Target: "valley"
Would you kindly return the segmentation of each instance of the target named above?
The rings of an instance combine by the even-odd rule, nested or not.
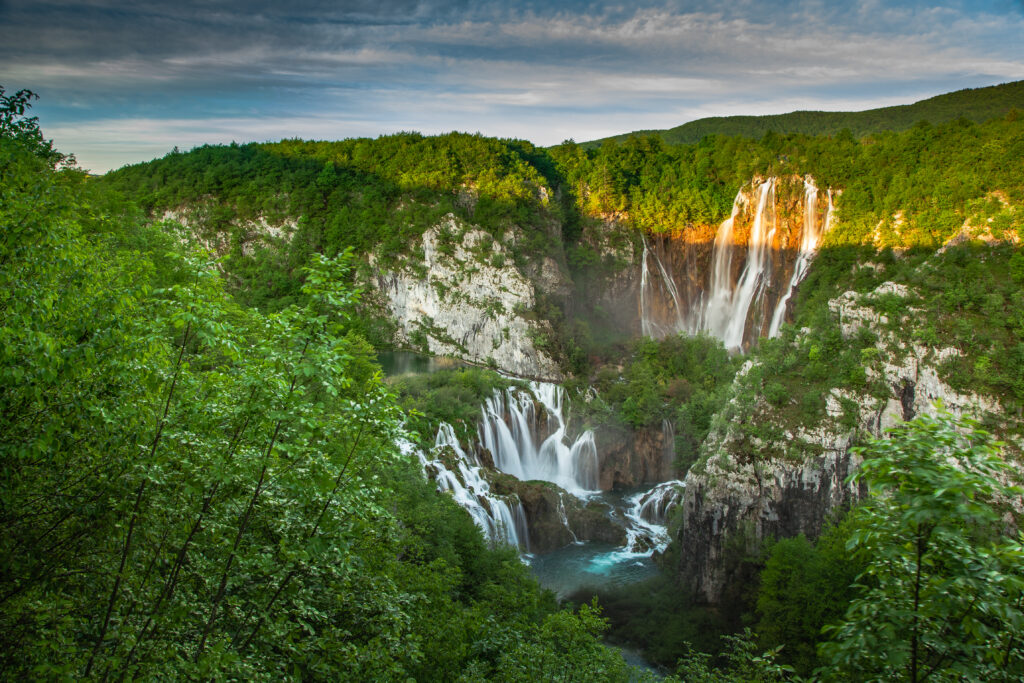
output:
[[[712,666],[721,680],[887,679],[918,646],[893,645],[894,663],[878,655],[876,631],[907,617],[929,634],[927,662],[949,679],[962,670],[989,681],[1021,675],[1020,483],[1024,481],[1024,119],[1011,107],[990,116],[823,135],[771,131],[756,138],[714,134],[681,145],[647,134],[587,147],[570,141],[551,147],[462,133],[199,147],[90,178],[38,133],[3,137],[3,310],[4,518],[4,640],[3,671],[67,678],[176,677],[384,680],[562,680],[696,680]],[[913,610],[900,602],[914,573],[932,583],[915,585]],[[652,666],[633,670],[609,644]],[[952,613],[968,627],[951,639]]]

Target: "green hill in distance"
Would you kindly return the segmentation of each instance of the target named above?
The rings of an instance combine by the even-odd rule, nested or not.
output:
[[[585,148],[597,147],[606,140],[622,141],[635,135],[656,135],[673,144],[694,143],[711,134],[760,138],[769,131],[782,134],[797,133],[812,135],[833,135],[847,128],[858,138],[875,132],[905,130],[922,120],[937,124],[963,117],[976,122],[980,122],[1002,116],[1012,109],[1024,109],[1024,80],[987,87],[961,90],[936,96],[907,105],[901,105],[854,112],[798,111],[778,115],[710,117],[695,120],[670,129],[658,130],[642,130],[582,143]]]

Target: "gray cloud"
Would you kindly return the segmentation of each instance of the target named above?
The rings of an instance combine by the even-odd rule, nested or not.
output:
[[[33,87],[44,95],[38,110],[57,142],[97,169],[150,156],[163,144],[188,146],[197,142],[277,138],[289,135],[330,138],[411,129],[433,132],[458,128],[551,143],[570,136],[582,139],[638,128],[667,127],[707,114],[776,113],[796,108],[852,109],[904,102],[952,89],[1024,78],[1024,20],[1017,0],[952,1],[938,7],[926,2],[750,1],[562,2],[433,2],[421,0],[255,2],[186,0],[179,3],[41,0],[12,0],[0,6],[0,60],[6,87]]]

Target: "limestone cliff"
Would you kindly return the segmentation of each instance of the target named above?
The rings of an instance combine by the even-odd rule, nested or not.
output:
[[[463,224],[450,214],[445,222],[426,231],[422,237],[422,255],[403,258],[397,268],[377,268],[372,284],[381,295],[390,316],[397,325],[397,342],[435,355],[455,356],[520,376],[555,381],[561,380],[562,374],[555,360],[533,342],[548,332],[550,323],[537,319],[533,312],[536,300],[535,285],[516,268],[508,247],[487,233]],[[555,287],[561,273],[556,263],[544,261],[538,272]],[[376,265],[381,258],[371,256],[371,265]]]
[[[702,448],[703,460],[687,474],[681,526],[676,541],[681,545],[679,575],[699,600],[716,603],[735,576],[736,556],[755,551],[768,538],[804,534],[814,539],[834,511],[849,506],[864,493],[845,481],[860,462],[850,448],[868,436],[881,437],[890,426],[919,414],[934,412],[936,400],[953,413],[980,417],[1000,411],[999,403],[990,397],[959,393],[942,380],[941,363],[957,353],[956,349],[928,347],[903,341],[898,331],[906,326],[907,320],[891,320],[872,305],[883,297],[908,297],[907,287],[887,282],[865,296],[848,291],[828,303],[844,338],[850,339],[865,327],[876,337],[875,352],[865,354],[866,383],[874,392],[834,389],[824,397],[825,418],[812,426],[786,426],[790,422],[750,384],[756,365],[748,360],[735,380],[732,399],[717,417],[715,426]],[[772,429],[756,430],[750,426],[768,426]]]
[[[219,257],[226,256],[237,245],[242,254],[250,256],[259,248],[276,248],[290,241],[298,229],[297,220],[290,218],[282,218],[275,221],[261,214],[248,219],[234,219],[231,224],[234,230],[228,231],[217,228],[217,206],[209,202],[200,202],[192,205],[184,205],[174,210],[164,211],[160,219],[166,222],[176,223],[187,229],[189,236],[201,246]]]

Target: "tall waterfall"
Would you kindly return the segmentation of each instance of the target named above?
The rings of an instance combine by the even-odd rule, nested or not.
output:
[[[644,241],[641,268],[640,306],[641,330],[645,336],[660,337],[679,332],[694,334],[705,332],[722,340],[728,349],[741,349],[749,338],[766,332],[770,336],[777,336],[795,288],[806,276],[823,235],[830,227],[832,212],[832,191],[828,191],[829,207],[823,222],[819,220],[818,189],[810,177],[804,179],[803,212],[799,247],[787,256],[777,245],[780,223],[776,216],[776,203],[780,180],[774,177],[760,182],[752,189],[740,190],[734,200],[730,216],[720,224],[716,233],[707,268],[706,287],[693,289],[692,283],[682,299],[667,260]],[[749,234],[743,242],[740,214],[753,216]],[[786,223],[785,230],[795,230]],[[753,208],[749,214],[743,210]]]
[[[737,283],[734,287],[731,278],[731,245],[737,208],[734,203],[733,215],[720,225],[715,245],[714,267],[711,278],[711,286],[702,320],[702,328],[722,340],[727,348],[738,348],[742,346],[748,315],[752,304],[763,296],[771,278],[772,256],[771,245],[775,235],[774,194],[776,179],[771,177],[758,187],[758,201],[753,225],[747,247],[747,253],[743,270]]]
[[[531,393],[515,389],[497,391],[484,402],[478,432],[480,445],[490,451],[497,469],[521,480],[541,480],[554,483],[574,494],[581,495],[598,489],[598,459],[592,430],[587,430],[570,441],[567,432],[564,388],[554,384],[535,382],[530,384]],[[533,398],[543,407],[544,415],[538,415]],[[547,429],[542,428],[542,422],[546,423]]]
[[[785,293],[776,306],[772,318],[769,330],[769,337],[777,336],[784,318],[787,305],[797,284],[805,277],[818,246],[822,234],[829,229],[833,205],[831,190],[828,191],[828,207],[826,215],[824,229],[819,231],[817,217],[817,200],[818,190],[812,181],[805,179],[804,221],[800,249],[789,284]]]
[[[414,450],[424,471],[434,476],[439,491],[450,491],[456,503],[467,510],[474,522],[491,542],[503,543],[529,552],[529,537],[526,516],[522,505],[516,496],[499,496],[491,493],[489,482],[482,476],[480,464],[462,449],[451,425],[442,422],[438,430],[432,455],[440,456],[445,448],[452,448],[456,457],[454,462],[455,470],[450,469],[441,458],[429,459],[422,451],[407,443],[402,445],[404,450]]]
[[[691,332],[695,333],[702,330],[708,331],[725,328],[725,310],[729,307],[732,296],[732,282],[731,269],[733,248],[732,237],[736,219],[746,202],[746,198],[741,188],[735,197],[730,215],[719,227],[716,236],[713,253],[713,260],[708,289],[703,294],[703,305],[694,306],[695,314],[690,324]]]

